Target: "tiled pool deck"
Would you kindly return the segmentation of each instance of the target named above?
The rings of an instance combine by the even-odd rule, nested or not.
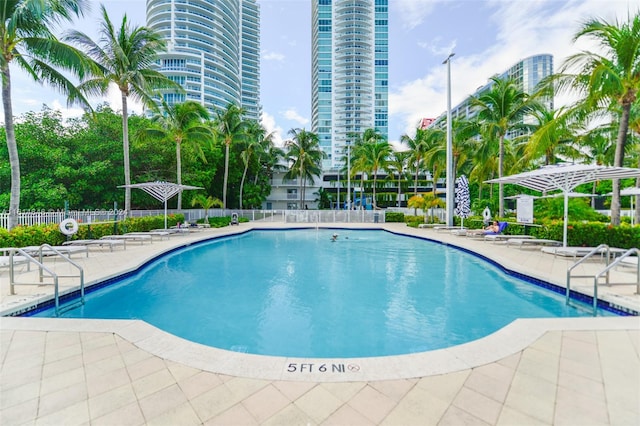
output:
[[[171,336],[139,321],[99,321],[1,317],[0,322],[0,424],[111,425],[173,424],[242,425],[375,425],[495,424],[640,425],[640,317],[520,320],[483,339],[448,349],[398,357],[322,360],[251,356],[205,347]],[[520,249],[397,224],[381,224],[390,231],[429,238],[477,252],[508,269],[563,286],[567,268],[574,260],[553,256],[532,248]],[[252,223],[230,228],[210,230],[143,245],[128,244],[126,250],[93,250],[87,259],[76,254],[73,259],[84,265],[87,283],[94,282],[134,269],[155,255],[181,244],[256,227],[290,227],[290,224]],[[51,293],[49,286],[17,286],[17,296],[9,296],[8,272],[0,269],[0,310],[5,314]],[[599,286],[600,297],[622,307],[640,311],[640,298],[634,285]],[[612,282],[633,282],[632,268],[617,268],[612,275]],[[603,267],[596,262],[587,262],[578,273],[591,274]],[[577,281],[575,287],[590,295],[593,281]],[[48,265],[64,270],[63,263],[48,261]]]

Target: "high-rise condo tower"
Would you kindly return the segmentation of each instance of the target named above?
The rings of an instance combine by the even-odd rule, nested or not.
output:
[[[164,100],[171,104],[192,100],[200,103],[212,111],[226,108],[228,104],[233,103],[245,109],[247,118],[259,120],[261,112],[259,99],[260,87],[260,65],[259,6],[256,0],[147,0],[147,25],[162,34],[167,43],[168,51],[159,55],[158,70],[184,87],[185,93],[164,93]]]
[[[383,137],[388,138],[388,0],[312,0],[312,131],[318,135],[321,147],[328,156],[323,163],[324,170],[334,169],[344,164],[345,147],[368,128],[375,128]]]

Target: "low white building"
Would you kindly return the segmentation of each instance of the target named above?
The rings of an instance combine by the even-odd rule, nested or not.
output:
[[[293,210],[314,209],[318,209],[318,195],[316,194],[321,186],[322,181],[322,177],[315,178],[313,182],[307,181],[305,187],[305,196],[301,204],[301,183],[300,179],[284,179],[285,171],[276,171],[273,175],[271,184],[272,188],[271,192],[263,204],[263,209],[270,210]]]

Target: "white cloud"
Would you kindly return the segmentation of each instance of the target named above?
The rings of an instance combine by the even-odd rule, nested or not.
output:
[[[275,117],[263,111],[261,121],[262,126],[266,129],[267,133],[273,133],[273,140],[276,146],[280,147],[284,146],[283,133],[283,129],[275,123]]]
[[[443,41],[441,37],[437,37],[431,41],[421,41],[417,42],[418,46],[426,50],[435,56],[441,57],[445,57],[452,52],[454,52],[456,47],[456,40],[451,41],[445,44],[444,45]]]
[[[421,24],[436,6],[438,2],[433,0],[394,0],[394,6],[397,7],[401,14],[401,18],[403,22],[403,26],[407,29],[412,29]]]
[[[52,110],[61,112],[63,118],[65,119],[81,117],[85,113],[84,109],[77,107],[67,107],[66,103],[61,103],[59,99],[53,99],[48,105]]]
[[[589,18],[601,18],[613,23],[616,16],[620,21],[627,18],[627,10],[636,11],[640,5],[640,0],[575,0],[559,2],[553,0],[530,2],[493,0],[487,4],[495,11],[491,17],[496,29],[496,43],[484,50],[465,55],[458,54],[451,61],[452,105],[456,105],[487,82],[490,77],[503,72],[520,60],[533,55],[548,53],[554,56],[554,71],[558,71],[566,58],[582,49],[595,50],[595,45],[584,42],[577,44],[571,40],[582,22]],[[405,133],[413,135],[419,118],[436,117],[446,111],[446,65],[432,66],[424,76],[391,89],[389,95],[389,113],[402,121]],[[561,105],[562,98],[556,98],[556,108]],[[448,44],[439,40],[434,40],[435,45]]]
[[[268,50],[263,50],[261,55],[262,59],[263,59],[267,61],[277,61],[281,62],[285,60],[285,55],[281,53],[266,51]]]
[[[287,120],[294,121],[298,123],[303,126],[304,126],[309,123],[309,119],[303,117],[297,112],[295,108],[293,108],[286,110],[283,114],[283,115]]]

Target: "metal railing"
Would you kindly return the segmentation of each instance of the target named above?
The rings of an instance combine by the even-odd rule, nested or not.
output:
[[[85,299],[84,276],[83,268],[75,262],[53,247],[48,244],[44,244],[39,247],[38,251],[39,259],[34,258],[31,254],[22,249],[11,249],[9,253],[9,274],[10,294],[15,296],[15,285],[54,285],[55,316],[59,316],[63,311],[60,310],[59,295],[59,278],[73,278],[78,277],[80,280],[80,304],[84,304]],[[38,277],[38,282],[17,282],[15,278],[15,266],[20,263],[16,262],[14,257],[16,253],[23,257],[29,264],[33,263],[39,268]],[[61,275],[56,273],[44,265],[44,252],[60,257],[79,271],[78,275]],[[45,283],[45,273],[52,279],[51,283]],[[71,309],[75,304],[68,307],[66,310]]]
[[[605,280],[605,285],[612,285],[610,278],[610,272],[612,268],[621,264],[622,260],[634,254],[640,255],[640,251],[636,248],[632,248],[625,252],[611,263],[613,255],[609,246],[605,244],[600,244],[579,260],[567,269],[566,293],[565,297],[567,306],[570,302],[571,278],[593,278],[593,298],[592,302],[593,316],[597,316],[598,289],[598,285],[600,280],[604,274]],[[605,258],[605,268],[601,271],[595,274],[581,275],[572,275],[572,271],[578,266],[582,264],[595,255],[598,255]],[[640,261],[636,272],[636,279],[637,293],[640,293]],[[620,284],[632,284],[630,283],[617,283]]]

